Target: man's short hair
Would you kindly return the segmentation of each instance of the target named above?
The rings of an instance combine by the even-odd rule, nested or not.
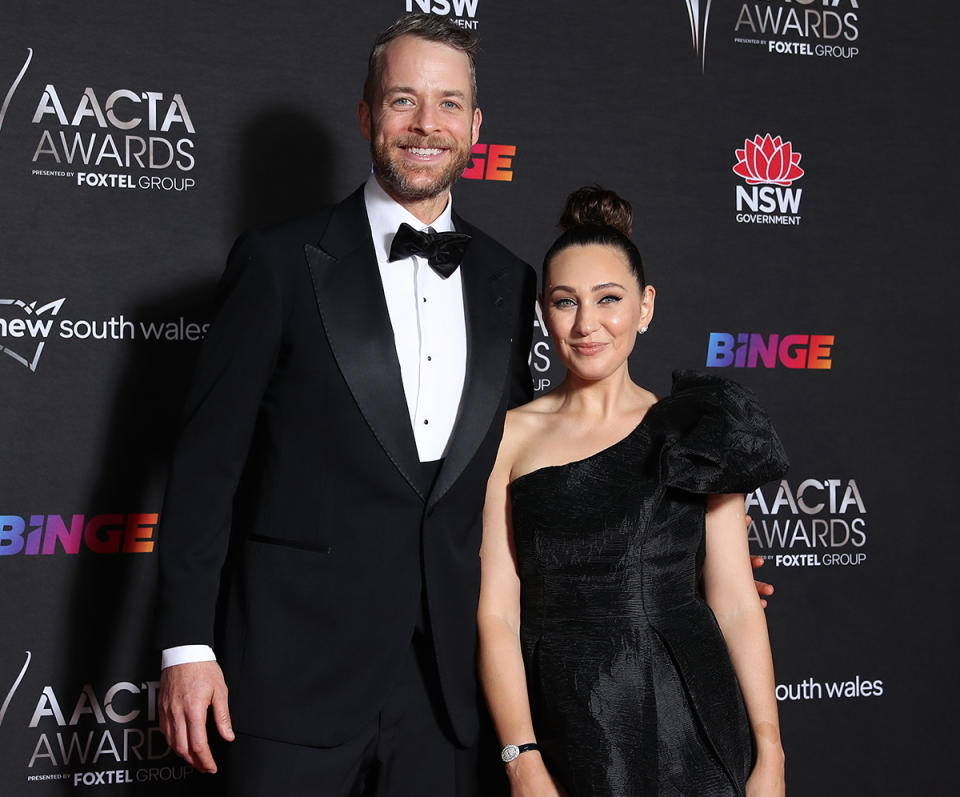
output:
[[[368,59],[368,70],[363,91],[363,99],[372,109],[374,97],[378,89],[383,70],[382,61],[383,53],[389,43],[400,36],[409,35],[448,46],[464,53],[468,56],[470,68],[473,107],[477,108],[477,99],[476,60],[479,47],[477,39],[469,32],[442,17],[431,14],[420,13],[402,17],[378,35],[375,40]]]

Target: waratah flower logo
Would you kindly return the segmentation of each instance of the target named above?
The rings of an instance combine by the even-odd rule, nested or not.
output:
[[[733,167],[733,171],[751,185],[767,183],[782,186],[788,186],[795,180],[804,175],[804,170],[798,166],[802,154],[793,151],[791,142],[782,140],[780,135],[773,139],[769,133],[763,137],[756,135],[753,140],[746,139],[744,148],[734,151],[739,162]]]

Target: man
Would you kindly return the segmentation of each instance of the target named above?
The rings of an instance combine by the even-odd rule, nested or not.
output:
[[[371,55],[358,123],[371,145],[375,175],[341,204],[276,229],[247,235],[233,248],[221,285],[220,306],[200,356],[165,501],[161,551],[161,726],[174,749],[200,771],[217,771],[204,728],[208,707],[227,746],[229,794],[458,795],[475,789],[470,750],[476,739],[475,618],[479,581],[480,514],[486,480],[495,457],[506,407],[533,397],[527,365],[535,288],[534,271],[452,211],[450,187],[468,163],[481,123],[475,88],[475,43],[467,32],[433,15],[403,17],[378,37]],[[465,233],[451,241],[397,234],[402,222],[419,231]]]

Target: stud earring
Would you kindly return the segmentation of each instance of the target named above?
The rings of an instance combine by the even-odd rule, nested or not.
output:
[[[639,334],[645,334],[648,330],[649,326],[644,326],[639,329]]]

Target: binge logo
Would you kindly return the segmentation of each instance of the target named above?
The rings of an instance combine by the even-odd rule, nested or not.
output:
[[[152,553],[155,547],[158,518],[157,513],[133,513],[129,514],[103,514],[86,517],[81,514],[73,515],[68,521],[62,515],[32,515],[28,517],[13,515],[0,515],[0,556],[31,555],[78,554],[82,549],[101,554],[132,553]]]
[[[27,304],[18,299],[0,299],[0,311],[18,310],[22,317],[10,317],[4,312],[0,319],[0,352],[7,355],[31,371],[35,372],[46,342],[54,323],[53,319],[59,312],[65,300],[65,297],[48,303],[38,308],[36,301]]]
[[[764,335],[753,333],[710,332],[705,366],[714,367],[755,368],[761,365],[766,368],[774,368],[779,364],[792,369],[828,370],[832,368],[832,350],[835,340],[833,335],[790,334],[781,336],[777,334]]]
[[[406,11],[411,13],[415,11],[425,13],[431,13],[437,15],[455,15],[450,18],[450,22],[466,29],[475,30],[477,26],[476,16],[479,0],[406,0]]]
[[[744,223],[799,225],[801,220],[799,210],[803,189],[790,187],[794,181],[804,176],[805,172],[799,165],[802,153],[794,152],[791,141],[784,141],[781,136],[772,137],[768,132],[765,136],[755,135],[754,139],[745,139],[743,148],[735,150],[737,161],[732,171],[743,179],[749,188],[740,185],[736,186],[737,222]]]
[[[513,160],[516,154],[516,145],[490,145],[479,143],[472,146],[472,157],[471,162],[461,176],[466,179],[502,181],[513,181]]]

